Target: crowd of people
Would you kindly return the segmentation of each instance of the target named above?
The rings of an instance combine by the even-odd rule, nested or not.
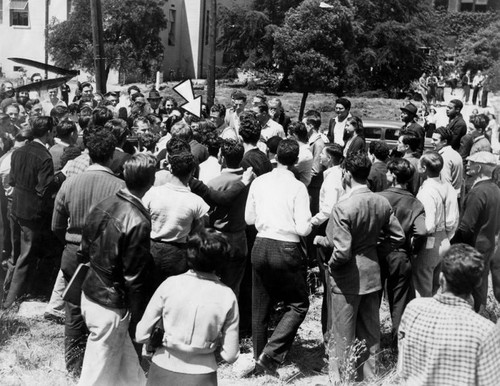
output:
[[[310,306],[307,270],[317,265],[324,289],[321,316],[321,328],[333,379],[373,380],[378,375],[381,333],[379,309],[383,297],[389,302],[393,333],[392,345],[399,350],[398,373],[408,384],[496,384],[500,376],[500,327],[482,316],[487,301],[488,279],[491,272],[495,297],[500,301],[500,174],[497,127],[488,132],[490,117],[477,113],[467,124],[462,116],[463,101],[454,98],[447,104],[448,126],[429,128],[418,123],[418,107],[411,102],[401,109],[401,127],[396,148],[391,149],[385,141],[366,141],[361,117],[351,114],[351,100],[342,97],[334,101],[336,116],[326,123],[319,110],[308,110],[301,121],[290,120],[280,100],[257,94],[250,103],[244,91],[234,91],[229,109],[222,104],[204,105],[199,118],[178,107],[175,98],[164,96],[154,88],[145,93],[135,85],[128,88],[126,104],[115,91],[98,96],[90,83],[81,83],[74,102],[58,98],[59,89],[51,89],[45,102],[15,93],[11,84],[3,84],[0,119],[0,196],[3,231],[2,267],[7,270],[2,308],[11,308],[28,296],[51,295],[44,317],[65,324],[65,368],[80,377],[80,385],[143,384],[217,385],[217,360],[237,361],[241,336],[251,336],[255,365],[244,376],[279,375],[277,370],[284,362]],[[347,371],[352,346],[359,340],[365,347],[351,371]],[[153,353],[147,379],[141,364],[140,356]],[[426,149],[425,136],[432,137],[432,149]]]

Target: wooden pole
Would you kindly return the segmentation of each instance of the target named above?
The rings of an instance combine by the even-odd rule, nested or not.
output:
[[[102,13],[101,4],[101,0],[90,0],[91,9],[92,29],[94,52],[94,57],[96,80],[96,91],[103,94],[106,93],[105,61],[104,55],[103,36]]]
[[[50,0],[45,0],[45,29],[44,33],[45,43],[45,54],[44,59],[45,65],[48,65],[48,46],[49,26],[49,10]],[[43,79],[48,79],[48,71],[46,67],[45,72],[45,78]]]
[[[209,56],[208,60],[207,83],[207,103],[210,108],[213,105],[215,100],[215,80],[216,58],[216,42],[217,20],[217,0],[211,0],[209,34],[209,50],[208,48]]]

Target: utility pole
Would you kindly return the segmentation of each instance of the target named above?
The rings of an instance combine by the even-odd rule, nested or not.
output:
[[[44,61],[46,66],[48,65],[48,46],[49,26],[49,10],[50,0],[45,0],[45,29],[44,33],[45,41],[45,52]],[[48,79],[48,71],[46,67],[45,69],[45,79]]]
[[[105,64],[103,40],[102,9],[101,11],[101,0],[90,0],[92,25],[92,30],[94,50],[94,59],[96,79],[96,91],[103,94],[106,93]]]
[[[217,20],[217,0],[211,0],[209,27],[209,47],[208,52],[209,56],[208,61],[207,84],[207,101],[209,108],[214,104],[215,96],[215,80],[216,58],[216,42]]]

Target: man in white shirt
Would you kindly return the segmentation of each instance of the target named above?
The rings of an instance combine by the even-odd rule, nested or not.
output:
[[[480,70],[479,69],[473,79],[472,84],[473,89],[472,104],[475,105],[477,101],[480,106],[481,97],[481,93],[483,85],[484,80],[484,76]]]
[[[308,133],[305,124],[301,122],[292,122],[289,127],[289,136],[294,139],[299,143],[299,153],[298,160],[295,166],[297,172],[297,176],[299,180],[305,184],[307,187],[311,181],[312,176],[313,156],[312,152],[309,148],[308,139]]]
[[[439,127],[432,135],[432,143],[435,151],[436,151],[443,157],[443,167],[440,174],[442,180],[450,183],[456,191],[457,197],[460,197],[460,195],[463,183],[463,160],[459,153],[452,148],[451,143],[453,134],[451,130],[444,127]]]
[[[419,171],[426,179],[423,183],[417,195],[417,199],[423,204],[425,212],[425,222],[427,233],[426,243],[412,263],[412,272],[416,295],[420,297],[429,297],[434,295],[439,287],[439,278],[441,258],[451,245],[449,241],[453,236],[458,225],[459,213],[457,194],[449,182],[443,180],[440,176],[444,163],[443,158],[438,152],[427,152],[420,158]]]
[[[269,109],[266,103],[261,103],[254,106],[252,110],[257,114],[257,118],[261,125],[261,140],[258,145],[262,152],[266,152],[266,148],[265,143],[268,139],[274,136],[278,136],[285,139],[285,133],[283,127],[278,123],[272,120],[269,114]]]
[[[296,180],[289,168],[296,163],[299,153],[299,144],[293,139],[285,139],[278,145],[277,156],[278,165],[276,169],[257,178],[250,187],[245,213],[245,219],[248,225],[255,224],[258,232],[251,256],[253,269],[252,334],[256,367],[250,374],[259,374],[266,373],[277,376],[276,369],[283,362],[292,344],[297,331],[305,317],[309,307],[307,288],[305,277],[306,261],[299,244],[299,236],[306,236],[311,232],[309,199],[306,187],[300,182]],[[283,301],[285,311],[269,340],[267,336],[270,307],[273,301]]]
[[[337,115],[336,117],[331,119],[329,123],[329,127],[327,135],[330,142],[340,144],[338,145],[344,146],[345,144],[343,137],[344,137],[344,132],[347,121],[347,119],[351,117],[350,111],[351,107],[351,103],[348,99],[344,98],[337,98],[335,106],[335,111]]]
[[[214,134],[209,134],[208,138],[202,143],[207,147],[209,156],[206,160],[199,165],[199,180],[205,183],[217,177],[221,174],[221,166],[218,159],[221,142],[218,137]]]

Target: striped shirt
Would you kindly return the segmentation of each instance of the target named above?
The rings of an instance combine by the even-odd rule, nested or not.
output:
[[[81,234],[87,214],[93,206],[125,187],[125,182],[114,175],[111,170],[98,164],[93,164],[84,172],[69,178],[64,182],[56,197],[52,221],[52,230],[55,232],[66,232],[65,238],[67,242],[80,244],[81,240]]]
[[[471,305],[464,299],[448,294],[439,294],[431,298],[421,298],[411,301],[405,311],[399,329],[399,360],[398,367],[400,375],[408,385],[448,385],[452,386],[465,385],[498,385],[500,378],[500,329],[487,319],[474,312]]]

